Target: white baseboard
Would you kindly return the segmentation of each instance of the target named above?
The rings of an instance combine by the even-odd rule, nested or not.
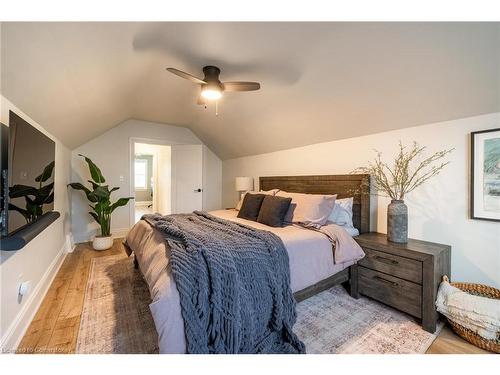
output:
[[[153,204],[153,202],[151,201],[136,201],[135,203],[135,207],[146,207]]]
[[[0,344],[1,352],[10,352],[15,351],[39,308],[45,296],[68,252],[72,252],[71,243],[68,247],[68,242],[66,241],[50,265],[47,270],[33,290],[29,295],[28,298],[14,320],[8,328],[1,339]]]

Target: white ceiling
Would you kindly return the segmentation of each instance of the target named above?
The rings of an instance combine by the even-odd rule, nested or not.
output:
[[[223,159],[266,152],[457,118],[500,111],[500,23],[108,23],[1,23],[1,92],[10,100],[71,148],[78,146],[129,118],[160,122],[188,127]],[[202,77],[201,67],[210,64],[220,66],[222,81],[245,80],[261,82],[262,90],[255,92],[225,94],[219,105],[219,116],[215,116],[214,108],[204,109],[196,104],[198,86],[164,71],[169,65]]]

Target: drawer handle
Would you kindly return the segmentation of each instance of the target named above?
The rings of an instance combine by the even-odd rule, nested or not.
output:
[[[377,255],[374,258],[379,261],[388,264],[397,265],[398,263],[398,261],[382,257]]]
[[[388,280],[379,276],[374,276],[373,278],[380,281],[390,284],[393,286],[398,286],[398,283]]]

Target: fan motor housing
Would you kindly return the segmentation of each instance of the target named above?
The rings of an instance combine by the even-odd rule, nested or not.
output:
[[[220,72],[221,72],[219,68],[215,66],[207,66],[203,67],[204,78],[203,80],[207,82],[216,82],[220,84],[222,86],[220,81],[219,78]]]

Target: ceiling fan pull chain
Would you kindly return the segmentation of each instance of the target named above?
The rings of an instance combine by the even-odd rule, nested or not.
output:
[[[218,115],[218,101],[215,101],[215,113],[217,117]]]

